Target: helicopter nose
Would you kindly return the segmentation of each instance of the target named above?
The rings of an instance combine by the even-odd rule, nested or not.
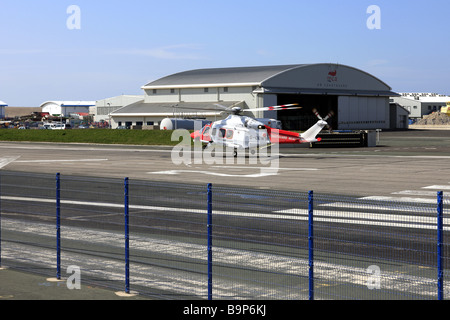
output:
[[[196,135],[196,132],[192,132],[190,135],[192,139],[194,139]]]

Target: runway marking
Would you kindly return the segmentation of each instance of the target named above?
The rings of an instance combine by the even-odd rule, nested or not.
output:
[[[440,191],[445,190],[450,190],[450,185],[432,185],[430,186],[422,187],[422,189],[436,189]]]
[[[149,174],[163,174],[174,175],[184,173],[196,173],[225,177],[236,177],[251,178],[255,178],[269,176],[278,175],[278,169],[274,168],[260,168],[262,172],[251,174],[233,174],[221,173],[204,170],[169,170],[165,171],[147,172]]]
[[[434,204],[438,203],[436,199],[423,198],[403,197],[399,197],[379,196],[369,196],[365,197],[362,197],[358,199],[365,200],[374,200],[385,201],[396,202],[413,203]]]
[[[280,153],[279,156],[288,157],[367,157],[378,158],[382,157],[387,158],[402,158],[425,159],[450,159],[450,156],[427,156],[415,155],[417,156],[411,155],[394,155],[378,154],[374,155],[363,153],[365,154],[356,154],[342,153],[332,152],[328,154],[322,153],[313,154],[315,153],[302,154],[298,154],[290,153],[286,154]],[[367,152],[365,151],[356,151],[359,152]]]
[[[29,144],[23,145],[0,143],[0,147],[7,149],[20,149],[35,150],[33,149],[43,150],[43,144],[46,150],[57,150],[80,151],[98,151],[100,146],[106,152],[110,151],[113,152],[144,152],[167,153],[171,153],[173,148],[169,146],[164,150],[162,146],[160,149],[144,149],[151,146],[135,146],[125,145],[103,144],[73,144],[69,145],[64,143],[60,144],[56,143],[42,143],[42,145],[33,145]],[[438,156],[416,155],[418,156],[410,155],[403,155],[367,154],[367,151],[357,151],[363,154],[337,153],[335,152],[327,154],[319,153],[304,153],[300,154],[290,153],[283,153],[281,148],[280,152],[272,155],[275,157],[349,157],[374,157],[397,158],[447,159],[450,159],[450,156]],[[192,153],[197,152],[195,149]],[[203,151],[197,151],[200,153]]]
[[[266,167],[255,167],[237,166],[214,166],[212,167],[218,168],[222,168],[231,169],[235,168],[242,169],[270,169],[269,167],[265,168]],[[320,169],[315,168],[278,168],[275,170],[296,171],[316,171]],[[276,169],[274,168],[273,168],[274,170]]]
[[[239,266],[243,268],[259,271],[271,271],[281,274],[298,277],[306,276],[309,272],[307,259],[276,254],[215,246],[215,253],[214,260],[221,265]],[[133,266],[133,284],[153,288],[158,288],[175,292],[182,294],[203,296],[207,290],[203,275],[189,270],[175,270],[162,265],[142,265],[136,262]],[[215,296],[220,297],[253,297],[270,298],[274,295],[279,298],[306,298],[299,290],[288,286],[274,286],[268,291],[264,286],[257,283],[239,282],[233,279],[217,276],[215,280]],[[206,245],[134,235],[130,241],[130,245],[133,249],[145,252],[205,261],[207,249]],[[96,278],[123,281],[123,261],[105,258],[62,250],[62,260],[69,265],[73,260],[81,267],[84,275],[92,276]],[[366,287],[369,276],[365,267],[358,267],[320,261],[315,261],[315,276],[322,282],[330,281],[330,285],[338,283],[349,283]],[[405,292],[419,292],[423,295],[435,296],[434,279],[381,269],[380,279],[384,287]],[[2,252],[4,258],[33,263],[44,266],[52,265],[54,261],[52,249],[14,243],[7,243]],[[83,239],[91,244],[104,245],[118,248],[122,247],[123,237],[122,233],[74,227],[65,227],[63,231],[63,239],[76,241]],[[46,237],[54,237],[54,226],[48,224],[30,223],[5,219],[4,224],[5,229],[15,232],[31,232]]]
[[[397,195],[395,194],[402,195],[406,195],[425,196],[435,196],[438,194],[434,191],[415,190],[402,190],[404,191],[392,192],[391,194]]]
[[[314,210],[314,221],[331,222],[353,224],[383,226],[423,229],[436,229],[437,219],[434,217],[430,217],[414,215],[380,214],[361,212],[341,212],[333,210]],[[286,210],[275,211],[278,213],[299,213],[307,216],[307,211],[302,212],[297,209],[288,209]],[[449,225],[450,219],[445,218],[444,225]],[[443,228],[446,230],[450,230],[450,226]]]
[[[356,224],[382,226],[388,226],[405,228],[432,229],[436,229],[436,219],[433,217],[427,217],[414,215],[378,214],[363,212],[345,212],[334,210],[323,210],[318,209],[314,210],[314,221],[349,224]],[[246,212],[214,210],[212,214],[217,215],[248,217],[270,219],[308,220],[308,209],[293,209],[279,210],[266,214]],[[151,210],[155,211],[178,212],[206,214],[206,209],[182,208],[140,205],[129,205],[129,209]],[[119,204],[96,202],[92,202],[69,200],[61,200],[61,204],[117,208],[123,208],[124,204]],[[55,203],[55,199],[47,199],[20,197],[1,196],[1,200]],[[444,221],[444,225],[449,225],[447,217]],[[445,226],[443,230],[450,230],[450,227]],[[354,209],[354,206],[349,207]]]
[[[64,159],[58,160],[53,159],[49,160],[26,160],[14,161],[17,163],[45,163],[64,162],[87,162],[104,161],[108,161],[108,159]]]
[[[0,169],[4,167],[10,163],[13,162],[19,158],[21,157],[19,156],[15,156],[17,157],[4,157],[0,158]]]
[[[398,202],[392,201],[398,198],[392,197],[385,197],[390,199],[385,200],[379,199],[366,199],[369,197],[359,198],[359,199],[364,200],[378,200],[384,202],[390,202],[390,205],[386,204],[384,205],[381,203],[374,204],[353,202],[342,202],[338,201],[329,203],[320,204],[319,207],[335,207],[345,209],[350,209],[354,210],[357,209],[372,210],[376,210],[386,212],[406,212],[404,211],[413,212],[419,212],[424,213],[424,208],[419,208],[419,210],[414,211],[415,205],[417,203],[410,203]],[[433,210],[429,208],[425,208],[426,209]]]
[[[287,168],[265,167],[243,166],[235,166],[231,165],[227,166],[223,165],[217,165],[215,166],[211,166],[212,168],[233,169],[258,169],[261,171],[257,173],[239,174],[224,173],[207,170],[182,170],[184,169],[177,170],[169,170],[161,171],[147,172],[147,174],[161,174],[174,175],[186,173],[198,173],[208,175],[218,176],[225,177],[233,177],[256,178],[270,176],[278,175],[280,171],[317,171],[320,169],[314,168]]]

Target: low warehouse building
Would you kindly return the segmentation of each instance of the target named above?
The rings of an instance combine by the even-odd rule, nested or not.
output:
[[[89,114],[89,108],[95,105],[95,101],[48,101],[43,103],[42,103],[40,107],[43,113],[48,113],[53,116],[63,116],[68,117],[72,114]]]
[[[421,119],[425,115],[427,115],[431,113],[440,111],[442,107],[446,107],[446,106],[450,101],[450,96],[434,93],[400,93],[400,96],[392,98],[391,102],[395,103],[401,106],[410,112],[409,118],[413,120],[417,120]]]
[[[108,98],[96,101],[95,106],[91,108],[91,113],[95,115],[94,120],[95,122],[106,121],[110,122],[109,114],[116,110],[121,108],[127,105],[144,100],[144,95],[121,95],[114,97]]]
[[[1,101],[0,102],[0,119],[6,118],[5,117],[5,107],[7,107],[7,104],[5,102]]]
[[[136,102],[114,111],[110,114],[113,128],[120,125],[130,126],[142,124],[158,124],[164,117],[191,118],[203,118],[214,120],[227,115],[222,112],[224,107],[239,106],[244,109],[249,108],[258,108],[276,105],[297,103],[303,108],[293,110],[256,112],[248,114],[257,118],[272,118],[281,120],[284,129],[293,130],[306,130],[318,120],[313,112],[314,107],[323,117],[333,110],[335,115],[328,121],[333,129],[350,130],[389,129],[394,121],[390,121],[390,110],[389,97],[397,96],[388,85],[374,76],[350,66],[322,63],[324,64],[304,64],[272,66],[224,68],[191,70],[167,76],[142,86],[145,93],[143,101]]]

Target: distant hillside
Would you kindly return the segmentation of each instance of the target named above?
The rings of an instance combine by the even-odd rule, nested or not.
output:
[[[25,116],[30,115],[34,112],[42,112],[42,108],[38,107],[12,107],[8,106],[10,107],[5,107],[5,117],[7,118],[11,118]]]

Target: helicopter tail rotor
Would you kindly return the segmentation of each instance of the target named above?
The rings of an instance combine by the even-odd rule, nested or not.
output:
[[[312,111],[316,116],[318,119],[323,121],[327,122],[326,126],[331,133],[332,129],[331,127],[327,121],[329,119],[335,114],[333,113],[335,112],[331,111],[323,118],[321,117],[316,108],[313,108]]]

